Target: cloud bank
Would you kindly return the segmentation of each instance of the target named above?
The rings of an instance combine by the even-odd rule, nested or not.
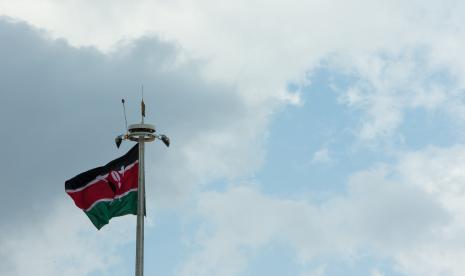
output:
[[[357,1],[293,1],[289,3],[254,1],[201,1],[194,4],[182,1],[142,1],[137,5],[123,1],[102,2],[82,1],[0,2],[0,13],[25,20],[44,31],[3,18],[0,27],[0,85],[3,105],[0,114],[6,120],[1,135],[7,142],[1,146],[5,184],[0,195],[1,215],[9,223],[0,223],[0,231],[8,234],[19,228],[25,231],[21,238],[30,241],[35,229],[44,228],[42,215],[52,208],[63,208],[64,203],[56,200],[62,193],[62,180],[105,161],[115,154],[111,140],[122,130],[122,116],[118,104],[121,97],[128,97],[128,103],[137,103],[139,83],[154,92],[146,94],[150,116],[160,123],[157,127],[171,136],[175,146],[168,155],[162,148],[152,147],[150,164],[158,173],[147,177],[159,180],[149,193],[159,205],[181,201],[188,194],[216,179],[229,179],[251,175],[263,160],[263,142],[270,116],[284,103],[304,104],[299,96],[319,68],[324,67],[349,77],[349,86],[338,87],[341,107],[361,112],[360,120],[353,130],[364,145],[403,138],[399,131],[409,110],[447,114],[450,125],[463,126],[464,104],[465,62],[457,57],[464,53],[463,3],[459,1]],[[397,271],[410,275],[462,275],[463,243],[462,176],[459,165],[463,160],[464,148],[459,144],[449,148],[424,148],[417,151],[395,152],[397,163],[371,167],[355,174],[347,184],[347,193],[319,204],[307,201],[271,197],[257,189],[239,186],[220,192],[203,192],[197,202],[197,215],[207,221],[208,236],[200,236],[198,243],[204,245],[179,268],[180,275],[238,275],[247,264],[249,253],[276,240],[292,245],[298,260],[305,264],[316,257],[370,254],[394,260]],[[19,266],[30,255],[6,254],[18,238],[0,238],[3,273],[20,275],[28,272]],[[104,268],[111,262],[100,259],[80,275]],[[325,274],[328,266],[302,271],[318,275]],[[57,229],[68,220],[54,219]],[[296,85],[294,93],[287,90],[289,82]],[[18,197],[29,204],[17,206]],[[69,229],[78,236],[82,228]],[[73,237],[68,245],[80,244]],[[57,272],[52,269],[43,273],[51,274]],[[18,243],[18,249],[27,245]]]
[[[465,267],[461,261],[465,252],[463,245],[465,225],[464,220],[465,209],[464,200],[465,176],[461,167],[465,154],[464,146],[457,146],[451,149],[430,148],[425,151],[408,152],[399,157],[395,165],[381,164],[353,174],[349,181],[346,194],[334,197],[320,204],[304,200],[286,199],[268,195],[252,187],[238,186],[223,192],[205,192],[200,196],[197,212],[205,221],[199,232],[197,243],[201,246],[182,268],[180,275],[240,275],[247,266],[247,260],[262,249],[276,242],[289,244],[303,268],[317,260],[320,264],[313,273],[324,276],[324,267],[336,258],[348,261],[368,255],[376,258],[393,260],[397,271],[403,275],[460,275],[465,271]]]
[[[267,116],[255,116],[254,107],[245,103],[234,87],[206,80],[199,73],[200,62],[194,61],[173,65],[178,53],[177,46],[154,38],[143,38],[129,42],[110,55],[91,47],[74,48],[64,40],[49,39],[46,32],[4,17],[0,22],[0,89],[2,93],[2,106],[0,115],[3,119],[1,134],[5,142],[1,144],[3,181],[0,197],[1,237],[2,273],[10,275],[25,275],[34,267],[44,267],[43,275],[62,275],[62,269],[68,261],[72,260],[70,275],[83,275],[109,266],[110,261],[97,258],[83,270],[78,267],[93,256],[79,259],[83,252],[92,251],[97,255],[113,241],[109,237],[96,247],[88,242],[82,243],[82,235],[95,240],[100,234],[82,234],[91,225],[83,219],[72,220],[84,215],[75,208],[69,209],[73,202],[58,200],[64,197],[64,181],[77,173],[105,163],[124,152],[130,145],[117,152],[113,143],[114,136],[124,131],[124,123],[120,99],[127,98],[129,122],[138,121],[136,108],[139,100],[139,84],[144,83],[148,120],[154,120],[159,130],[170,135],[174,146],[168,150],[160,145],[149,145],[147,165],[153,173],[147,175],[149,197],[160,206],[184,200],[185,196],[214,179],[235,177],[253,169],[261,162],[261,132],[267,120]],[[59,255],[62,248],[75,248],[70,255]],[[47,248],[49,254],[38,258],[32,257]],[[130,241],[132,235],[126,235],[121,243]],[[35,259],[35,265],[25,265],[29,259]],[[239,132],[241,136],[241,143],[236,142]],[[57,235],[62,230],[67,233]],[[39,237],[38,242],[30,242]]]

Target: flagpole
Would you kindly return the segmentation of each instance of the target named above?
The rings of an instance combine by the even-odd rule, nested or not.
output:
[[[144,228],[145,206],[145,170],[144,165],[145,151],[145,141],[147,137],[143,136],[139,136],[139,163],[138,180],[139,178],[138,187],[138,196],[137,217],[136,250],[136,269],[135,276],[143,276],[144,268]],[[144,125],[145,109],[145,104],[143,98],[143,84],[141,87],[142,91],[141,110],[141,125]]]
[[[151,142],[157,139],[163,142],[168,148],[170,144],[170,140],[165,134],[157,134],[154,125],[144,123],[145,111],[145,104],[142,97],[141,106],[141,124],[132,124],[127,129],[127,133],[117,136],[115,140],[116,145],[118,148],[123,140],[129,140],[138,142],[139,157],[138,170],[138,179],[137,214],[136,245],[135,276],[143,276],[144,266],[144,219],[146,210],[145,206],[145,170],[144,166],[145,150],[145,142]],[[124,98],[122,101],[124,107]],[[143,86],[142,88],[142,94],[143,92]]]
[[[139,154],[138,187],[138,194],[137,217],[137,221],[136,244],[136,257],[135,276],[143,276],[144,260],[144,225],[145,187],[145,182],[144,159],[144,149],[145,137],[139,137]]]

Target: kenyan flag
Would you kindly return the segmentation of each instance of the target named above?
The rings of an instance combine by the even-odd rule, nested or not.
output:
[[[101,229],[104,225],[108,224],[110,219],[114,217],[130,214],[137,214],[138,167],[138,143],[132,149],[123,156],[110,162],[104,166],[95,168],[88,171],[84,172],[65,182],[65,189],[74,201],[77,207],[83,210],[98,230]]]

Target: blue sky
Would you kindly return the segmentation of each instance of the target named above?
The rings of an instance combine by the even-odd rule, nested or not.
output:
[[[1,160],[4,180],[0,197],[0,275],[126,275],[134,273],[135,216],[118,217],[98,232],[62,190],[65,179],[122,155],[131,145],[116,149],[112,140],[125,128],[119,99],[126,98],[129,122],[136,120],[140,83],[144,83],[147,120],[156,124],[158,130],[171,136],[172,146],[168,149],[159,144],[150,144],[146,152],[148,215],[146,222],[146,275],[201,276],[269,275],[314,276],[365,275],[372,276],[463,275],[465,251],[465,171],[465,131],[465,64],[460,57],[465,49],[464,4],[459,1],[311,1],[182,1],[40,1],[0,1],[0,78],[2,131]]]

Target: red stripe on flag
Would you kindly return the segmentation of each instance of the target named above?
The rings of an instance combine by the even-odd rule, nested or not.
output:
[[[107,180],[101,180],[89,186],[82,190],[74,192],[72,191],[67,191],[68,195],[73,199],[77,207],[86,210],[90,207],[97,201],[103,199],[112,199],[116,197],[125,193],[130,190],[138,187],[138,165],[137,163],[129,169],[124,172],[124,175],[119,175],[112,174],[117,177],[113,177],[110,171],[106,179]],[[118,184],[119,181],[120,187]]]

